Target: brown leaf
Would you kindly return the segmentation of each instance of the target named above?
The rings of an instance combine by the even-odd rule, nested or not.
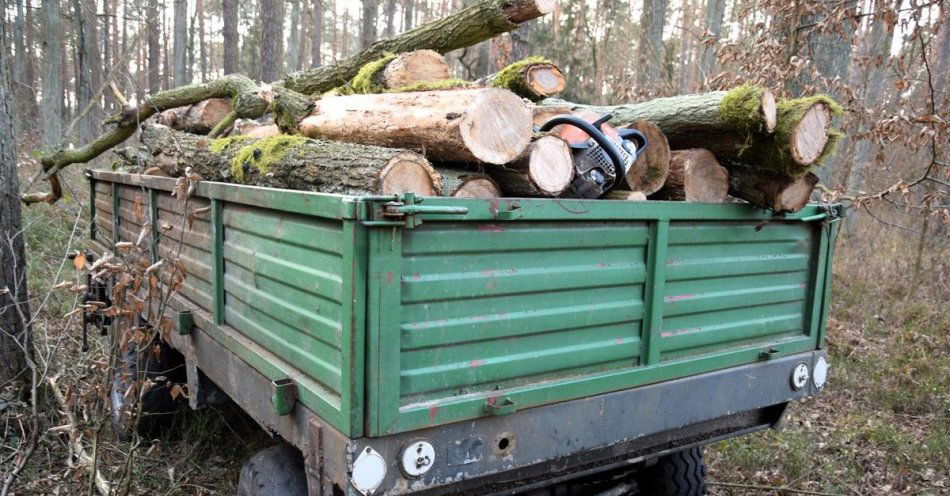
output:
[[[80,252],[77,252],[73,260],[73,264],[76,270],[81,270],[85,266],[86,262],[86,255]]]

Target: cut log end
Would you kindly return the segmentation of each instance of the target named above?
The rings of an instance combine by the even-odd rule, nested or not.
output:
[[[530,154],[528,168],[530,176],[537,187],[543,191],[553,196],[561,193],[570,185],[574,174],[572,153],[567,143],[561,139],[553,136],[543,136],[533,142],[530,148]]]
[[[805,111],[800,121],[796,124],[791,133],[790,151],[793,159],[798,165],[807,166],[813,164],[821,155],[829,139],[829,128],[832,116],[830,108],[822,102],[813,105]]]
[[[813,191],[817,184],[819,179],[815,174],[809,172],[804,176],[791,184],[784,189],[779,196],[778,209],[783,211],[794,212],[799,210],[807,204]]]
[[[765,133],[770,134],[774,132],[777,124],[777,106],[774,94],[766,89],[760,99],[760,109],[763,119],[763,124]]]
[[[637,191],[619,190],[614,190],[607,193],[603,198],[609,200],[636,201],[646,201],[647,199],[646,195],[642,192]]]
[[[445,80],[450,77],[449,67],[443,56],[432,50],[417,50],[399,55],[387,64],[382,75],[386,87],[391,89],[404,87],[422,83],[428,83]]]
[[[631,191],[640,191],[648,195],[656,192],[664,185],[669,171],[671,154],[669,144],[665,135],[656,124],[648,121],[636,121],[627,127],[640,131],[647,138],[648,144],[646,148],[637,159],[626,175],[626,183]]]
[[[519,24],[553,12],[557,4],[557,0],[513,0],[503,4],[502,8],[504,15],[508,21],[514,24]]]
[[[538,64],[528,68],[525,75],[525,80],[534,92],[543,97],[547,97],[556,94],[564,90],[566,84],[564,76],[558,68],[552,64]]]
[[[441,177],[423,156],[412,152],[406,152],[395,155],[379,173],[379,192],[384,195],[410,193],[426,196],[438,196],[441,191]]]
[[[473,177],[465,180],[450,196],[461,198],[497,198],[502,196],[500,188],[492,179],[487,176],[480,175],[477,177]]]
[[[510,91],[497,89],[481,91],[467,110],[459,127],[463,141],[470,152],[479,160],[494,164],[505,164],[517,158],[528,145],[532,134],[531,114],[524,102]]]

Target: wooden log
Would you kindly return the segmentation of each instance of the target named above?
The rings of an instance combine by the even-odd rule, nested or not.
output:
[[[567,189],[574,177],[574,168],[572,155],[568,144],[562,139],[549,134],[536,137],[528,148],[520,157],[503,167],[491,167],[486,170],[499,185],[506,196],[529,197],[557,197]]]
[[[362,94],[379,93],[420,84],[441,81],[449,78],[449,68],[443,56],[432,50],[417,50],[400,54],[387,53],[382,58],[364,65],[350,83],[347,88],[355,93]]]
[[[653,195],[651,199],[695,202],[722,203],[727,199],[729,185],[728,172],[716,159],[710,151],[703,149],[673,150],[671,157],[668,176],[662,188]]]
[[[435,168],[441,176],[441,195],[449,197],[470,198],[497,198],[502,196],[501,190],[497,183],[487,174],[443,166],[439,166]]]
[[[534,56],[520,60],[509,65],[497,73],[481,78],[477,82],[482,85],[507,89],[522,97],[535,102],[563,91],[565,84],[565,78],[557,66],[548,59],[538,56]]]
[[[627,127],[641,131],[647,139],[648,144],[645,150],[638,157],[626,175],[626,185],[630,190],[643,192],[646,196],[659,190],[667,179],[667,175],[669,171],[671,154],[669,144],[665,135],[656,124],[648,121],[635,121]]]
[[[412,151],[310,139],[301,136],[281,135],[264,138],[237,136],[212,140],[206,137],[175,131],[161,125],[147,125],[142,128],[141,141],[153,156],[153,164],[171,176],[181,176],[188,167],[206,180],[221,181],[271,187],[353,195],[415,193],[419,195],[438,196],[441,191],[441,178],[424,157]]]
[[[525,22],[552,12],[557,0],[482,0],[473,3],[453,14],[433,21],[391,38],[379,40],[371,44],[369,48],[351,57],[323,66],[298,72],[287,76],[285,82],[288,88],[301,93],[312,94],[326,91],[345,84],[352,79],[363,66],[382,57],[386,53],[401,53],[416,50],[428,49],[444,54],[456,49],[474,45],[480,42],[515,29]]]
[[[612,190],[602,197],[601,199],[630,201],[646,201],[647,197],[644,193],[639,191],[619,190]]]
[[[165,125],[173,129],[198,134],[207,134],[232,111],[232,99],[224,98],[212,98],[184,107],[180,107],[163,111],[158,117],[158,123]]]
[[[758,207],[772,210],[776,212],[796,212],[805,206],[808,202],[811,194],[818,182],[818,177],[809,172],[798,178],[789,177],[770,172],[735,161],[726,160],[721,162],[729,171],[729,194],[746,201]]]
[[[261,138],[278,135],[281,132],[276,124],[262,124],[254,120],[246,119],[240,119],[236,121],[230,134],[233,136],[238,135],[245,135],[250,137]]]
[[[301,134],[309,137],[380,146],[418,150],[434,161],[454,162],[485,162],[495,164],[504,164],[517,158],[530,142],[532,133],[530,112],[526,102],[507,90],[478,88],[458,90],[335,96],[327,96],[317,101],[312,113],[300,123]]]

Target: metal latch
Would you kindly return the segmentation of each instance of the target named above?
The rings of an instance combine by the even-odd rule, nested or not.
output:
[[[841,205],[826,205],[819,207],[822,211],[821,213],[803,217],[799,219],[802,222],[824,221],[829,224],[837,222],[841,220]]]
[[[422,214],[462,215],[468,213],[468,207],[438,206],[430,206],[418,205],[425,200],[418,197],[412,192],[399,195],[374,197],[364,197],[363,200],[378,202],[386,201],[377,212],[375,207],[370,218],[378,216],[388,220],[371,220],[361,222],[367,226],[397,226],[411,228],[421,225],[422,221],[417,215]]]

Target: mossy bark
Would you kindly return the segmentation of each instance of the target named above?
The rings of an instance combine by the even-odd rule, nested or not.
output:
[[[499,72],[478,80],[478,84],[507,89],[524,98],[537,102],[545,98],[558,93],[563,90],[565,83],[563,75],[555,64],[549,60],[539,56],[532,56],[510,64]]]
[[[376,41],[361,53],[325,66],[306,70],[288,75],[285,80],[286,86],[295,91],[307,94],[323,92],[345,84],[353,78],[363,66],[382,57],[386,53],[399,53],[423,49],[430,49],[442,54],[472,45],[517,28],[523,22],[545,15],[553,10],[554,2],[549,0],[481,0],[449,16],[433,21],[391,38]]]
[[[358,195],[381,194],[386,190],[387,172],[396,164],[417,164],[421,167],[432,169],[421,155],[402,150],[310,139],[305,137],[281,135],[261,139],[241,136],[213,140],[206,137],[174,131],[164,126],[150,125],[142,127],[142,143],[153,157],[151,164],[159,167],[170,176],[181,176],[188,167],[206,180],[230,182],[280,188]],[[430,195],[441,186],[437,180],[424,191],[412,191]]]

